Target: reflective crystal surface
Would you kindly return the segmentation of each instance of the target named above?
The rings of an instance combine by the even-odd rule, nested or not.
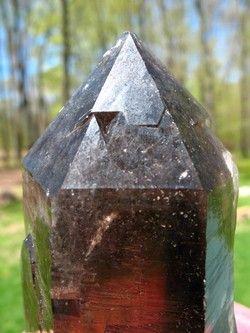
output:
[[[237,192],[237,170],[229,154],[207,126],[208,115],[202,107],[149,52],[133,33],[124,33],[117,42],[104,56],[85,84],[78,89],[56,118],[32,148],[24,160],[24,205],[27,237],[23,244],[22,257],[24,302],[27,332],[39,331],[62,333],[157,333],[194,332],[219,333],[236,332],[233,307],[233,249]]]

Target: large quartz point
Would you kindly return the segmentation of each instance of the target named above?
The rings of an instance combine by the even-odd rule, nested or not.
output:
[[[23,273],[23,290],[27,332],[38,331],[60,333],[164,333],[187,332],[225,333],[236,332],[233,305],[233,250],[237,193],[237,172],[229,154],[207,126],[208,115],[204,109],[149,52],[133,33],[124,33],[117,42],[104,56],[86,82],[75,93],[56,118],[32,148],[24,160],[24,205],[27,237],[24,242],[22,251]]]

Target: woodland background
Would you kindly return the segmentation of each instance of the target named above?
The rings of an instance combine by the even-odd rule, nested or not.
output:
[[[0,0],[0,143],[2,164],[9,165],[19,160],[24,152],[34,142],[71,94],[87,76],[105,51],[111,46],[123,31],[128,30],[136,32],[145,43],[154,51],[167,67],[196,97],[211,113],[218,136],[231,151],[239,153],[247,158],[250,154],[250,0],[89,0]]]
[[[86,78],[107,49],[113,44],[122,32],[128,30],[136,32],[139,36],[177,78],[209,111],[213,120],[214,130],[225,145],[233,154],[240,171],[240,186],[237,224],[235,242],[235,300],[250,307],[250,254],[249,250],[250,230],[250,0],[0,0],[0,333],[18,333],[23,331],[24,325],[20,276],[20,249],[24,236],[20,164],[22,156],[56,115],[72,93]]]

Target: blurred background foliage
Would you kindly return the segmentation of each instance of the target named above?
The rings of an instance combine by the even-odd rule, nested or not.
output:
[[[128,30],[136,32],[139,36],[177,78],[207,109],[212,116],[214,130],[227,148],[235,155],[240,171],[240,195],[235,247],[235,296],[237,301],[250,306],[250,254],[248,250],[250,235],[250,0],[245,0],[0,0],[0,170],[0,241],[0,333],[14,333],[23,331],[23,319],[19,270],[19,257],[21,242],[24,237],[21,202],[20,175],[19,169],[21,158],[55,116],[72,93],[88,75],[105,52],[115,41],[122,32]]]
[[[128,30],[136,32],[147,45],[154,51],[167,67],[197,98],[208,110],[212,116],[217,134],[229,149],[246,157],[250,155],[250,55],[250,2],[245,0],[116,0],[0,0],[0,86],[0,143],[2,164],[9,165],[19,160],[23,153],[35,140],[55,115],[77,86],[84,80],[103,54],[123,31]]]

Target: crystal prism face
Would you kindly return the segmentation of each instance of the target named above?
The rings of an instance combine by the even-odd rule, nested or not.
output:
[[[198,332],[204,325],[204,315],[203,304],[204,294],[206,195],[199,191],[154,189],[150,190],[138,189],[126,190],[106,189],[86,190],[63,190],[54,203],[58,208],[54,219],[55,227],[52,239],[54,246],[53,258],[56,265],[52,274],[54,285],[52,289],[55,326],[59,331],[64,328],[63,332],[69,332],[69,319],[74,313],[76,326],[80,332],[113,332],[114,330],[132,332],[162,332],[183,331],[188,327]],[[177,306],[180,318],[178,324],[175,320]],[[66,301],[69,305],[67,312]]]
[[[207,113],[158,61],[148,51],[134,34],[125,33],[103,58],[87,81],[72,97],[55,120],[35,144],[24,160],[24,205],[27,236],[22,249],[24,303],[27,332],[46,331],[52,330],[57,333],[97,333],[236,332],[233,308],[233,247],[237,193],[237,171],[229,154],[206,125]]]

